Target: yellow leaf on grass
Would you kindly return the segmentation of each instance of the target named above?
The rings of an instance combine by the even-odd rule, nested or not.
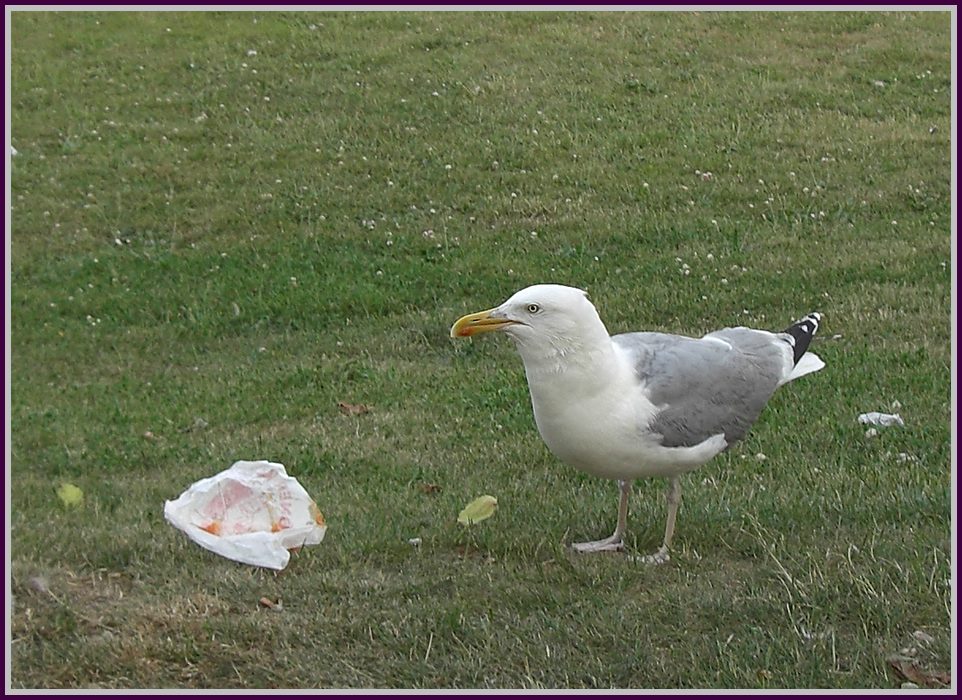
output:
[[[57,490],[57,494],[64,505],[69,507],[79,505],[83,499],[83,491],[78,487],[70,483],[64,482]]]
[[[458,517],[458,523],[466,526],[483,521],[493,515],[497,507],[497,499],[489,495],[483,495],[469,503],[460,513]]]

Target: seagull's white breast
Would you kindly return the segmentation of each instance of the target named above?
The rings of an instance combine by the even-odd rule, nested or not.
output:
[[[615,479],[630,479],[653,476],[669,476],[694,470],[727,446],[724,436],[715,436],[694,447],[666,448],[659,445],[659,437],[650,431],[649,426],[660,409],[649,400],[644,387],[624,357],[613,347],[614,352],[603,358],[589,357],[581,363],[570,362],[561,367],[532,367],[526,360],[526,369],[536,424],[546,445],[563,462],[596,476]]]

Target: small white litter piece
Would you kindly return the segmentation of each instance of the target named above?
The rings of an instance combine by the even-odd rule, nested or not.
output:
[[[863,424],[876,425],[884,427],[899,426],[905,426],[904,419],[898,414],[891,414],[876,412],[862,413],[858,417],[859,423]]]
[[[282,464],[265,461],[237,461],[229,468],[213,476],[196,482],[174,501],[165,501],[164,518],[199,545],[217,554],[241,563],[278,570],[285,569],[290,559],[290,550],[321,543],[326,531],[325,521],[315,502],[295,478],[288,476]]]

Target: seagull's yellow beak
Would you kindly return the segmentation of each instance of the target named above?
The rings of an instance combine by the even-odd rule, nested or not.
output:
[[[450,337],[456,338],[470,337],[475,334],[500,330],[518,322],[508,319],[491,316],[496,309],[491,309],[467,315],[458,319],[451,328]]]

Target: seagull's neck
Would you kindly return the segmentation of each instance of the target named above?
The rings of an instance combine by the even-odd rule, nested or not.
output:
[[[596,390],[617,379],[618,361],[609,335],[603,323],[598,319],[596,324],[580,328],[577,335],[560,335],[540,334],[534,342],[518,342],[518,350],[523,360],[529,385],[533,395],[540,389],[556,388],[571,391],[576,385],[580,391]]]

